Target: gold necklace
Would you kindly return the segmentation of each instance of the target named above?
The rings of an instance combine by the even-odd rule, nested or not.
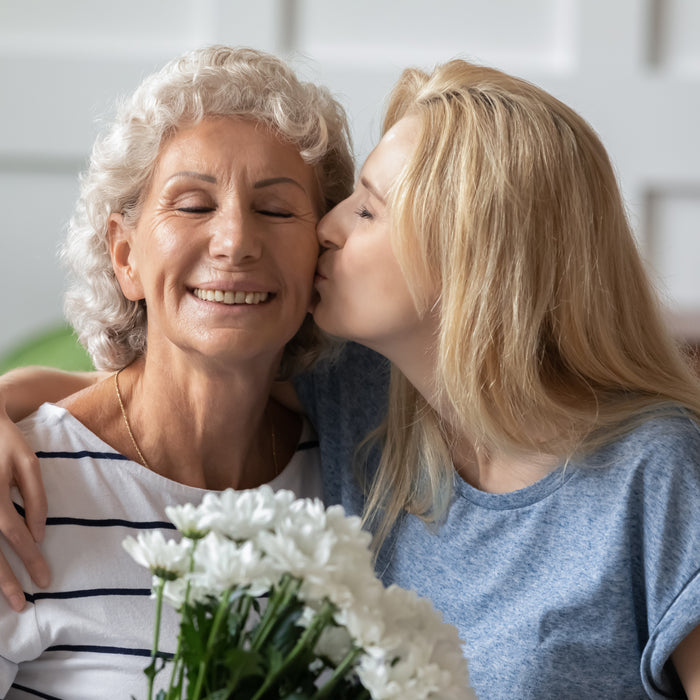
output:
[[[140,450],[131,429],[122,399],[118,383],[118,376],[124,368],[123,368],[114,373],[114,386],[126,429],[134,447],[140,459],[143,466],[152,471],[153,471]]]
[[[271,412],[269,409],[270,405],[268,402],[268,414],[271,432],[271,447],[273,460],[274,472],[275,478],[279,473],[279,469],[277,460],[276,447],[275,433],[274,428],[274,423]]]
[[[118,377],[124,368],[122,368],[114,373],[114,384],[117,398],[125,426],[134,448],[143,466],[152,471],[153,471],[139,448],[130,426],[121,395],[118,382]],[[279,470],[276,451],[276,441],[274,428],[274,424],[271,413],[268,411],[269,420],[271,432],[271,447],[275,477],[279,474]]]

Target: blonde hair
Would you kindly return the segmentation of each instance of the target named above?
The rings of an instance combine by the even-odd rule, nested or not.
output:
[[[577,113],[535,85],[495,70],[455,59],[429,74],[406,69],[391,94],[383,131],[407,115],[419,118],[420,142],[391,192],[392,242],[419,311],[427,313],[431,302],[420,290],[441,289],[436,309],[440,319],[436,365],[441,405],[447,405],[460,423],[451,427],[468,435],[477,453],[547,454],[565,458],[594,451],[657,412],[685,408],[700,418],[700,384],[666,330],[657,301],[640,259],[611,163],[599,138]],[[377,434],[385,441],[380,465],[372,484],[365,519],[374,525],[379,544],[403,508],[430,521],[440,517],[449,503],[454,475],[450,452],[450,429],[396,368],[392,368],[388,416]]]
[[[71,273],[64,306],[68,318],[98,369],[119,369],[146,351],[146,304],[126,300],[112,270],[107,239],[109,215],[119,211],[134,222],[138,218],[162,145],[182,126],[194,124],[209,116],[228,116],[253,120],[266,126],[298,149],[303,160],[314,168],[319,185],[319,214],[326,212],[350,193],[355,172],[345,111],[326,88],[298,80],[293,71],[278,57],[251,49],[216,45],[193,50],[169,62],[159,71],[147,77],[130,98],[122,103],[111,127],[95,142],[87,172],[81,177],[81,192],[60,257]],[[319,349],[322,337],[309,315],[297,335],[286,345],[279,376],[288,376],[308,366]]]

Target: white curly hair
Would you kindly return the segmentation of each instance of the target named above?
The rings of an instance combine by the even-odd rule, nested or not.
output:
[[[167,63],[161,70],[146,78],[130,98],[119,106],[115,120],[105,134],[95,141],[87,171],[81,177],[80,195],[59,256],[70,272],[64,307],[65,314],[98,369],[119,369],[146,351],[146,310],[144,302],[126,300],[113,272],[107,236],[110,215],[118,211],[131,221],[137,220],[162,146],[181,126],[194,124],[211,115],[249,118],[272,128],[281,138],[297,147],[303,160],[314,167],[322,195],[321,214],[349,195],[355,172],[345,111],[326,88],[299,80],[289,66],[275,56],[257,50],[216,45],[191,51]],[[308,316],[297,335],[287,344],[279,374],[286,377],[309,365],[318,352],[321,336]]]

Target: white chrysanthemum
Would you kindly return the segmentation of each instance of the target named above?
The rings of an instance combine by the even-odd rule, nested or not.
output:
[[[416,647],[408,643],[402,654],[384,653],[375,648],[375,653],[363,655],[357,668],[357,672],[363,684],[376,700],[467,700],[475,697],[465,681],[460,687],[455,685],[449,672],[436,663],[427,663]]]
[[[279,574],[262,555],[253,542],[247,541],[240,545],[214,532],[210,532],[199,542],[194,554],[194,570],[191,576],[192,583],[201,591],[209,591],[211,595],[217,595],[234,586],[250,586],[250,594],[257,597],[266,593]]]
[[[180,577],[187,571],[191,548],[191,544],[189,540],[178,542],[174,540],[165,540],[162,533],[158,530],[139,533],[137,539],[128,536],[122,543],[124,548],[138,564],[147,568],[155,575],[166,580],[172,580]]]
[[[372,537],[370,533],[362,529],[361,522],[361,518],[354,516],[346,516],[344,509],[339,505],[328,507],[325,514],[327,526],[334,531],[339,540],[348,542],[358,548],[369,552]]]
[[[186,577],[182,577],[175,580],[166,581],[163,590],[163,600],[178,611],[185,601],[186,593],[188,589],[188,581]],[[152,598],[156,596],[155,591],[159,581],[154,576]]]
[[[338,626],[329,625],[325,627],[319,638],[314,651],[317,655],[327,657],[336,667],[346,657],[353,647],[353,642],[346,628]]]
[[[417,596],[415,592],[392,586],[384,590],[380,607],[386,624],[381,639],[373,645],[367,644],[358,667],[358,675],[373,697],[385,699],[393,698],[411,700],[434,698],[467,700],[475,697],[468,685],[467,663],[461,653],[459,637],[455,628],[444,623],[439,612],[434,609],[430,602]]]
[[[176,527],[185,537],[193,539],[198,539],[207,534],[208,530],[201,525],[202,515],[201,508],[190,503],[187,504],[175,506],[166,506],[165,511],[167,516]]]
[[[229,489],[217,495],[208,493],[204,498],[200,507],[200,527],[208,531],[213,531],[230,538],[240,541],[254,538],[258,533],[274,528],[280,516],[285,513],[289,505],[294,499],[294,494],[290,491],[281,490],[276,492],[266,484],[256,489],[237,491]]]
[[[341,625],[328,624],[323,630],[314,650],[314,653],[318,656],[323,656],[331,660],[333,664],[337,665],[343,660],[353,647],[353,639],[345,626]],[[307,605],[296,622],[297,625],[304,628],[308,628],[315,620],[321,604],[313,604]]]
[[[274,531],[263,531],[258,533],[257,540],[261,548],[271,560],[275,561],[280,569],[300,578],[323,569],[328,563],[335,540],[335,535],[325,530],[325,516],[322,506],[318,507],[311,501],[304,500],[295,502],[283,516],[279,518]]]
[[[385,636],[386,623],[385,616],[381,607],[379,594],[374,599],[376,603],[350,605],[339,609],[334,616],[334,621],[338,624],[346,627],[358,646],[369,649],[379,646]]]
[[[302,581],[296,596],[307,605],[297,624],[307,627],[328,600],[334,604],[333,621],[323,631],[314,652],[338,664],[354,647],[362,650],[353,668],[375,700],[472,700],[475,696],[468,686],[467,668],[456,629],[443,623],[441,615],[430,604],[413,593],[394,586],[385,589],[375,575],[369,548],[371,536],[362,530],[360,518],[346,517],[342,506],[325,509],[320,500],[296,499],[290,491],[273,491],[268,485],[257,489],[206,495],[200,506],[189,505],[168,509],[168,515],[181,532],[194,535],[185,545],[165,541],[159,532],[140,536],[138,541],[129,538],[123,545],[138,562],[165,578],[164,599],[179,609],[187,595],[194,604],[210,596],[218,597],[226,590],[237,587],[256,597],[268,592],[285,573]],[[182,576],[191,561],[192,571]]]
[[[340,608],[361,606],[376,580],[372,565],[371,555],[367,547],[369,537],[359,529],[359,519],[345,518],[341,507],[336,507],[326,510],[319,500],[304,499],[295,501],[289,506],[288,513],[279,519],[274,532],[263,532],[258,535],[258,542],[261,548],[279,568],[303,580],[299,596],[306,601],[328,599]]]

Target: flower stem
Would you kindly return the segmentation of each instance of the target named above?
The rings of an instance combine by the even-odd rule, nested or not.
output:
[[[232,646],[241,647],[241,638],[245,630],[247,621],[250,613],[253,598],[249,595],[244,595],[238,602],[238,611],[241,621],[240,628],[236,637],[232,642]],[[227,686],[228,697],[233,697],[233,693],[236,689],[240,680],[242,671],[240,665],[232,673],[231,677]]]
[[[222,623],[228,611],[229,603],[229,597],[232,587],[223,592],[219,605],[216,612],[203,657],[200,661],[198,675],[196,681],[194,692],[191,696],[193,700],[200,698],[208,663]]]
[[[333,604],[326,600],[320,610],[298,640],[295,646],[287,656],[283,662],[273,674],[267,676],[263,684],[258,690],[251,700],[259,700],[263,697],[265,692],[286,672],[289,667],[293,665],[301,654],[310,647],[314,647],[318,638],[332,616],[334,608]]]
[[[155,619],[153,644],[151,654],[151,663],[148,668],[148,700],[152,700],[153,696],[153,689],[156,672],[155,666],[158,652],[160,630],[161,624],[162,608],[165,580],[160,577],[156,592],[156,615]]]
[[[180,698],[182,693],[183,663],[181,656],[182,642],[182,630],[180,629],[178,633],[177,645],[175,654],[173,658],[173,666],[167,696],[167,700],[172,700],[173,689],[176,678],[180,689]],[[191,588],[191,579],[188,577],[185,590],[184,600],[180,608],[180,615],[184,615],[188,605]],[[192,545],[189,556],[189,569],[190,575],[194,568],[194,556],[198,540],[196,539],[191,539]]]
[[[335,669],[330,677],[318,691],[313,696],[312,700],[322,700],[328,697],[339,681],[343,679],[348,671],[353,665],[358,657],[362,652],[361,648],[356,647],[351,649],[341,662]]]
[[[301,585],[301,581],[296,579],[288,574],[284,574],[279,587],[270,598],[253,637],[251,641],[251,650],[258,651],[262,646],[273,629],[278,619],[278,611],[286,606],[295,596]]]

